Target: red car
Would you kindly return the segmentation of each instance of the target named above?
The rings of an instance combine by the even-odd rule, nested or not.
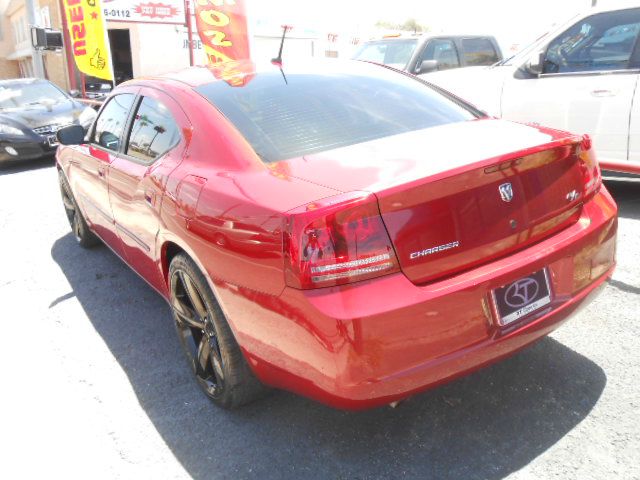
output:
[[[289,390],[339,408],[358,409],[391,403],[494,362],[548,334],[588,302],[611,275],[615,264],[617,207],[605,187],[588,137],[489,118],[464,102],[412,76],[369,63],[337,61],[282,69],[274,64],[257,70],[248,62],[214,69],[196,68],[162,77],[129,81],[114,90],[85,139],[81,126],[60,130],[57,159],[63,203],[79,245],[89,247],[101,239],[171,304],[180,339],[200,386],[217,404],[232,408],[256,398],[269,386]]]

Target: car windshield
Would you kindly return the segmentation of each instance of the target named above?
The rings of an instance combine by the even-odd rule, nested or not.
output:
[[[437,91],[418,79],[381,67],[359,62],[352,62],[349,68],[338,68],[328,65],[316,72],[282,72],[278,70],[258,74],[243,87],[234,87],[222,80],[200,86],[196,89],[224,114],[237,128],[264,162],[268,163],[315,153],[435,126],[474,119],[478,114]]]
[[[353,58],[357,60],[366,61],[392,66],[398,68],[404,68],[410,60],[417,45],[417,39],[386,40],[367,42],[357,51]]]
[[[33,105],[60,103],[68,98],[56,87],[52,84],[47,82],[36,82],[34,83],[20,83],[13,85],[0,85],[0,109],[4,110],[9,109],[22,108]]]

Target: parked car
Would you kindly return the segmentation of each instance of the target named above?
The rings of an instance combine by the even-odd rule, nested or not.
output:
[[[72,124],[78,125],[87,130],[96,116],[96,112],[76,101],[49,81],[36,79],[13,79],[11,80],[0,80],[0,162],[11,160],[29,160],[53,155],[57,147],[56,132],[64,126]]]
[[[464,98],[492,115],[521,122],[533,122],[555,128],[590,134],[602,168],[606,170],[640,174],[640,90],[638,83],[640,64],[640,47],[638,39],[640,28],[640,7],[590,10],[547,34],[513,57],[490,67],[431,73],[424,78]]]
[[[337,407],[355,409],[387,404],[497,361],[549,333],[580,307],[585,306],[613,272],[617,224],[616,205],[602,184],[598,165],[588,137],[493,119],[409,74],[375,64],[334,61],[303,66],[259,67],[246,62],[212,70],[198,67],[162,77],[131,81],[117,87],[101,110],[86,141],[81,126],[60,129],[57,162],[64,207],[77,242],[85,248],[101,239],[170,303],[181,342],[200,387],[218,404],[229,408],[253,400],[267,385],[295,392]]]
[[[394,37],[364,42],[352,58],[391,66],[398,69],[417,74],[463,67],[492,65],[502,59],[502,54],[499,46],[494,37],[490,36],[467,35],[461,36],[431,35],[424,35],[417,37]]]
[[[87,99],[96,100],[104,100],[110,93],[114,85],[109,81],[98,78],[96,77],[88,76],[84,78],[85,86],[85,95]]]

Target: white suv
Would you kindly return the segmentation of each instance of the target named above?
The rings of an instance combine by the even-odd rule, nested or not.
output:
[[[544,36],[516,55],[490,67],[466,68],[426,74],[423,78],[469,101],[490,114],[519,122],[536,123],[555,128],[591,135],[603,170],[640,174],[640,90],[639,86],[640,66],[640,2],[634,8],[594,9],[574,19]]]

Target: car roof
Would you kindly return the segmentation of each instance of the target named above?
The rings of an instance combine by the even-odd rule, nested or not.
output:
[[[625,10],[633,8],[640,8],[640,1],[636,0],[617,0],[616,4],[612,4],[598,5],[588,10],[583,10],[582,13],[586,16],[596,13],[601,13],[608,12]]]
[[[368,40],[363,43],[369,43],[389,41],[423,40],[434,38],[439,38],[443,37],[457,39],[482,38],[494,38],[494,35],[474,34],[458,34],[436,33],[428,33],[424,34],[407,36],[392,36],[379,38]]]

